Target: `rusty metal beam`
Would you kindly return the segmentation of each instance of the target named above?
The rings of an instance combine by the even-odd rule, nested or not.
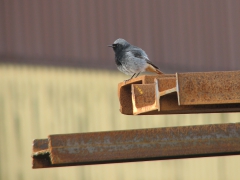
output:
[[[163,78],[175,78],[175,75],[173,74],[162,74],[164,75],[154,76],[146,76],[146,75],[131,79],[131,80],[126,82],[122,82],[118,84],[118,94],[120,105],[120,112],[127,115],[133,115],[133,106],[131,90],[132,90],[131,85],[134,84],[153,84],[155,79],[160,77]]]
[[[176,75],[165,75],[165,74],[158,76],[143,76],[133,79],[125,84],[126,83],[120,83],[118,89],[119,89],[118,93],[121,113],[129,115],[133,115],[169,114],[203,113],[230,112],[240,112],[240,71],[231,71],[227,72],[214,72],[192,73],[176,73]]]
[[[240,155],[240,123],[236,123],[234,124],[202,125],[198,126],[173,127],[133,130],[101,132],[73,134],[51,135],[46,139],[34,140],[33,147],[33,152],[32,156],[33,160],[33,168],[41,168],[65,166],[111,163],[142,161],[168,159],[199,157],[229,155]]]
[[[136,115],[147,115],[160,114],[158,115],[165,114],[181,114],[204,113],[212,113],[235,112],[240,112],[240,104],[235,103],[227,104],[202,105],[178,105],[178,101],[176,89],[175,88],[175,92],[173,91],[169,91],[171,92],[164,91],[164,95],[157,98],[155,93],[154,84],[148,84],[144,85],[140,84],[132,84],[132,100],[133,114]]]
[[[176,78],[178,86],[179,105],[185,105],[218,104],[240,103],[240,71],[229,71],[227,72],[206,72],[184,73],[177,73]]]

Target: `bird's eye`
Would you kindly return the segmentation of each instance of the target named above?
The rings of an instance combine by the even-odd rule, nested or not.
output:
[[[118,48],[119,46],[119,44],[113,44],[112,48],[113,47],[114,48]]]

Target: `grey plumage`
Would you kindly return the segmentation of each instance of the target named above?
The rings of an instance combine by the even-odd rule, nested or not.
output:
[[[147,71],[154,72],[158,74],[163,74],[159,69],[159,68],[152,63],[149,59],[145,51],[138,47],[132,45],[125,40],[120,38],[119,38],[111,45],[108,47],[112,47],[115,53],[115,61],[118,69],[122,72],[128,75],[132,75],[132,76],[129,80],[133,78],[136,74],[136,78],[141,72]]]

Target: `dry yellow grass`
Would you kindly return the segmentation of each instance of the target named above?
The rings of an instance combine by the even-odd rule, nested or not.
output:
[[[103,131],[158,127],[224,123],[227,122],[240,122],[240,113],[220,114],[188,115],[152,116],[127,116],[120,114],[117,96],[117,84],[127,78],[127,77],[117,72],[84,69],[26,66],[6,65],[2,64],[0,67],[0,171],[0,179],[4,180],[29,179],[37,179],[41,180],[45,179],[54,180],[85,179],[89,180],[102,179],[190,179],[231,179],[235,180],[239,176],[240,156],[172,160],[131,163],[57,168],[31,170],[31,147],[33,139],[46,138],[48,134],[72,133],[81,132]]]

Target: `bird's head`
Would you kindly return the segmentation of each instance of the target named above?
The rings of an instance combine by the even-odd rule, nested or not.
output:
[[[120,38],[116,40],[116,42],[115,40],[113,44],[109,45],[108,46],[108,47],[112,47],[115,53],[121,52],[123,50],[130,46],[130,44],[125,40]]]

